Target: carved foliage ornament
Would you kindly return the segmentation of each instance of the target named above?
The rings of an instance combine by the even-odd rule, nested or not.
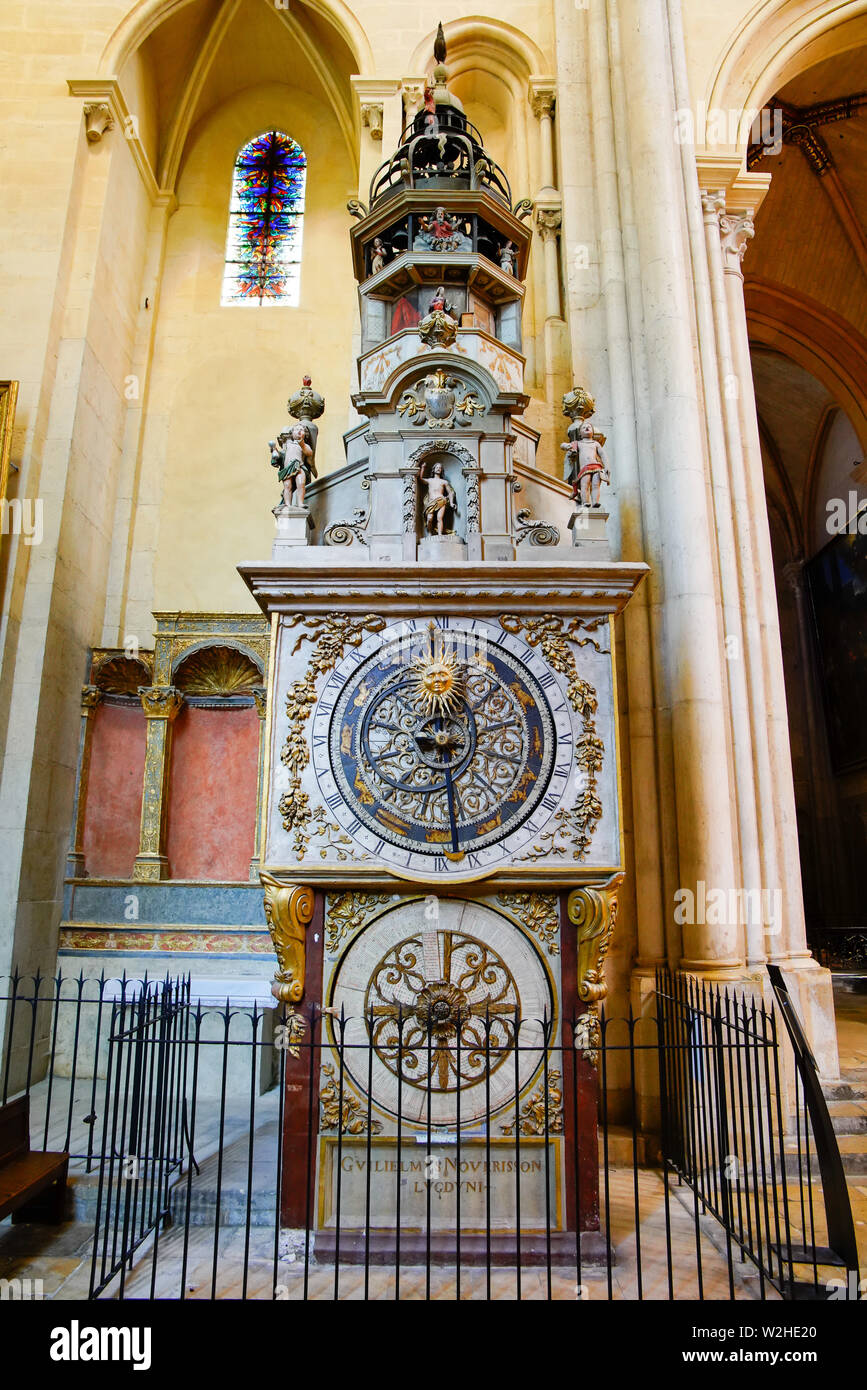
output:
[[[383,1129],[381,1123],[369,1117],[361,1102],[349,1088],[345,1075],[339,1080],[335,1076],[333,1064],[325,1063],[322,1069],[327,1081],[320,1092],[321,1117],[320,1128],[324,1130],[336,1130],[340,1133],[356,1136],[366,1132],[377,1134]]]
[[[585,1059],[590,1065],[597,1066],[599,1051],[601,1044],[601,1029],[598,1015],[595,1006],[590,1008],[575,1021],[573,1036],[575,1050],[582,1052]]]
[[[537,619],[521,615],[502,615],[499,621],[504,630],[522,636],[532,646],[539,646],[550,667],[567,677],[567,696],[573,709],[582,717],[582,732],[576,743],[575,757],[578,767],[584,774],[584,788],[573,807],[562,807],[555,813],[553,824],[521,858],[533,861],[550,855],[564,856],[566,852],[564,841],[573,845],[572,859],[582,860],[589,850],[594,832],[602,814],[602,805],[598,795],[597,775],[603,764],[604,746],[596,731],[595,719],[598,703],[597,695],[591,684],[579,676],[570,642],[581,644],[577,639],[582,627],[581,619],[564,620],[556,614],[546,614]]]
[[[342,657],[347,646],[360,646],[366,633],[383,631],[386,621],[378,615],[369,614],[359,618],[349,615],[330,615],[319,617],[298,614],[285,620],[289,628],[302,623],[305,628],[293,647],[293,655],[305,640],[315,640],[304,679],[293,683],[286,697],[289,729],[280,759],[290,772],[290,786],[280,799],[279,806],[284,831],[294,832],[294,851],[299,861],[303,859],[313,834],[325,842],[320,846],[320,856],[325,858],[328,848],[336,848],[341,861],[351,856],[352,842],[336,823],[328,821],[323,807],[311,808],[308,794],[301,788],[302,775],[310,760],[306,725],[316,700],[316,684],[318,677],[331,671]]]
[[[507,1136],[514,1135],[516,1126],[520,1135],[528,1137],[543,1137],[547,1134],[563,1133],[564,1125],[561,1073],[557,1070],[549,1070],[546,1084],[544,1080],[521,1107],[518,1115],[512,1123],[500,1125],[501,1132]]]
[[[557,896],[532,892],[520,892],[516,893],[503,893],[498,896],[498,902],[511,913],[522,925],[528,931],[539,937],[549,954],[554,955],[559,953],[560,916]]]
[[[329,953],[336,953],[342,942],[353,936],[365,924],[375,909],[392,901],[390,894],[378,894],[346,892],[327,899],[325,920],[326,946]]]
[[[265,890],[264,909],[278,964],[270,992],[284,1003],[298,1003],[304,994],[306,951],[306,928],[313,916],[314,904],[314,891],[307,886],[286,885],[264,872],[260,877]]]

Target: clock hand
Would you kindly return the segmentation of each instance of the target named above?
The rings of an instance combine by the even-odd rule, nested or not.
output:
[[[443,761],[446,783],[447,801],[452,840],[452,853],[459,853],[459,842],[455,806],[455,797],[450,765],[451,744],[446,744],[443,750]],[[437,718],[437,731],[442,731],[443,722],[441,718]]]

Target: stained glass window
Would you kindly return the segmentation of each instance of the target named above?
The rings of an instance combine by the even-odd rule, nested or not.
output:
[[[226,305],[248,304],[293,306],[299,303],[300,269],[307,160],[303,150],[291,137],[277,130],[259,135],[241,149],[234,168],[221,304]]]

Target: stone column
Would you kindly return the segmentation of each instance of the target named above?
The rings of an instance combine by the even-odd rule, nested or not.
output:
[[[749,581],[753,585],[756,619],[759,631],[758,654],[764,678],[764,700],[762,738],[767,757],[768,797],[773,808],[772,829],[778,881],[767,886],[781,890],[783,905],[783,933],[773,942],[771,953],[774,959],[793,955],[808,956],[801,884],[800,864],[785,689],[775,582],[759,431],[752,376],[743,287],[742,260],[754,231],[752,215],[734,208],[719,216],[734,371],[737,387],[745,477],[745,495],[752,545],[753,567]],[[762,830],[771,833],[766,820]]]
[[[66,877],[87,877],[83,841],[94,719],[95,712],[103,697],[103,693],[96,685],[87,685],[82,688],[81,701],[81,714],[78,757],[70,846],[67,860]]]
[[[765,741],[758,732],[765,701],[755,608],[750,601],[754,569],[749,518],[743,479],[743,462],[723,269],[721,222],[725,204],[725,193],[715,191],[702,194],[703,221],[711,322],[703,334],[713,351],[705,367],[708,397],[713,396],[714,412],[709,411],[709,429],[714,486],[717,539],[725,626],[728,684],[730,698],[742,885],[747,891],[759,894],[778,885],[779,873],[773,846],[774,807],[769,800],[771,789],[770,765]],[[762,916],[751,909],[746,915],[745,929],[748,964],[762,964],[775,942],[766,938]]]
[[[537,200],[536,209],[536,228],[543,243],[546,296],[546,319],[558,319],[562,318],[561,307],[559,258],[559,239],[562,217],[559,200],[552,200],[543,204]]]
[[[259,723],[257,790],[253,856],[250,863],[249,876],[250,881],[258,882],[260,877],[262,814],[264,790],[264,777],[266,742],[267,691],[263,688],[254,688],[252,692]]]
[[[555,94],[552,79],[541,77],[531,77],[529,85],[529,98],[533,112],[540,124],[540,165],[542,190],[554,190],[554,138],[553,121],[555,106]]]
[[[171,726],[183,703],[182,693],[173,686],[139,687],[139,693],[147,722],[147,727],[139,851],[134,862],[133,875],[135,880],[156,881],[166,877],[165,834],[166,808],[171,742]]]
[[[659,531],[647,560],[658,569],[664,605],[655,623],[655,641],[662,646],[664,686],[657,691],[657,702],[671,710],[671,743],[676,815],[676,884],[698,896],[700,882],[727,891],[736,886],[734,809],[732,804],[728,732],[729,712],[723,674],[724,646],[699,365],[694,348],[694,319],[689,246],[683,216],[684,188],[676,142],[670,45],[664,0],[611,0],[609,11],[619,19],[624,89],[628,94],[625,119],[635,212],[636,287],[641,315],[631,330],[642,335],[647,375],[645,386]],[[687,969],[715,973],[743,968],[743,948],[738,924],[694,920],[683,925],[682,965]]]

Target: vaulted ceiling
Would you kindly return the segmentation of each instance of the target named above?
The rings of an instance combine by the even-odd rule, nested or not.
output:
[[[190,132],[208,113],[248,87],[283,84],[331,103],[351,151],[355,149],[355,122],[349,78],[358,66],[345,41],[323,17],[300,0],[280,8],[270,0],[192,0],[152,32],[129,63],[139,71],[139,80],[152,106],[149,124],[154,133],[152,154],[161,187],[174,187]],[[127,74],[120,72],[122,86]]]

